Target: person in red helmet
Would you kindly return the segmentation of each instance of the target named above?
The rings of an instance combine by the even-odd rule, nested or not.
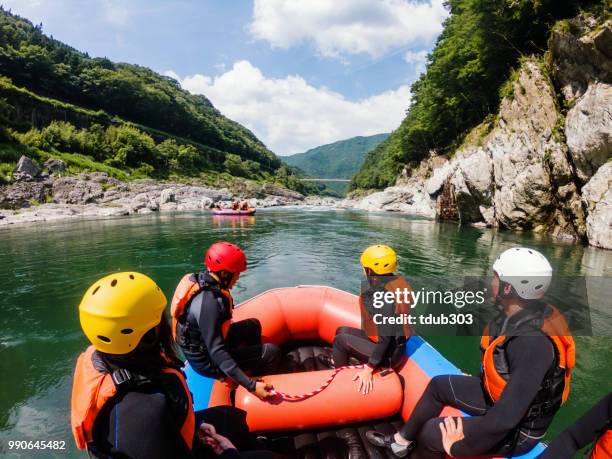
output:
[[[205,264],[208,270],[185,275],[178,285],[173,297],[171,308],[173,323],[172,329],[176,340],[193,369],[197,372],[208,377],[221,378],[228,377],[263,399],[271,396],[272,386],[248,376],[244,371],[257,371],[261,374],[271,374],[277,369],[280,359],[280,349],[274,344],[261,342],[261,323],[256,319],[249,319],[231,323],[233,302],[230,290],[237,282],[241,273],[247,270],[247,261],[244,252],[237,246],[228,242],[218,242],[211,245],[205,255]]]

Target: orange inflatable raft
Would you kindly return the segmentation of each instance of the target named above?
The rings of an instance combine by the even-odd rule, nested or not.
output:
[[[340,371],[325,389],[313,396],[297,401],[288,400],[279,396],[270,401],[262,401],[241,387],[236,389],[233,398],[231,385],[199,375],[187,365],[186,370],[188,384],[193,395],[195,410],[222,405],[232,405],[245,411],[250,431],[271,433],[280,431],[311,432],[342,432],[347,425],[362,433],[361,423],[370,423],[368,429],[380,426],[383,421],[396,428],[403,421],[408,419],[432,376],[443,374],[460,374],[459,370],[420,337],[414,335],[408,342],[405,361],[397,371],[375,372],[374,390],[366,396],[358,392],[353,378],[359,369],[351,368]],[[284,365],[288,373],[265,376],[264,380],[273,384],[276,390],[288,394],[305,394],[318,388],[329,379],[334,370],[322,368],[315,354],[328,352],[338,327],[347,326],[359,328],[361,324],[359,303],[356,296],[334,288],[319,286],[301,286],[269,290],[239,305],[234,311],[233,321],[256,317],[261,323],[263,340],[280,345],[286,352]],[[442,415],[463,415],[459,410],[448,407],[443,410]],[[533,451],[521,457],[536,457],[544,448],[539,444]],[[367,456],[371,446],[363,445]]]

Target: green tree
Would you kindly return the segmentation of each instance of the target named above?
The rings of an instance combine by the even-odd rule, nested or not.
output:
[[[106,134],[107,141],[113,152],[114,156],[108,160],[108,164],[118,167],[129,166],[134,167],[138,167],[143,163],[155,163],[156,156],[152,153],[156,145],[150,136],[131,126],[122,125],[118,127],[111,126],[107,129]]]
[[[186,171],[191,171],[197,168],[201,164],[201,160],[199,151],[192,145],[187,144],[185,145],[181,145],[178,149],[177,163],[180,168]]]

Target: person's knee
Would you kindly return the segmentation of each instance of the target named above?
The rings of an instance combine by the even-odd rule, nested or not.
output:
[[[251,328],[252,332],[261,335],[262,328],[261,323],[258,319],[252,318],[251,319],[247,319],[249,322],[249,327]]]
[[[333,348],[336,349],[346,349],[347,345],[347,341],[348,335],[343,333],[339,333],[341,334],[336,334],[336,335],[333,340]]]
[[[258,319],[250,318],[239,322],[236,324],[240,324],[237,327],[242,335],[244,336],[245,340],[250,342],[254,340],[256,341],[260,339],[262,330],[260,321]]]
[[[432,395],[439,395],[448,384],[448,375],[439,375],[433,377],[429,382],[426,389],[426,392]]]

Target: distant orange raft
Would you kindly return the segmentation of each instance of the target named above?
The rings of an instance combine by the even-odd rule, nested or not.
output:
[[[195,411],[221,405],[232,405],[245,411],[250,430],[254,432],[312,432],[318,429],[341,429],[345,426],[359,426],[361,422],[377,425],[384,420],[395,419],[395,424],[408,419],[432,376],[443,374],[460,374],[462,373],[419,336],[412,336],[408,342],[405,361],[397,371],[376,372],[374,378],[374,390],[367,395],[359,393],[353,378],[359,369],[347,369],[339,372],[328,387],[315,395],[300,401],[289,401],[279,397],[269,401],[262,401],[242,387],[236,388],[232,403],[232,386],[200,375],[186,365],[187,383],[193,395]],[[333,370],[327,369],[319,370],[316,356],[303,358],[306,349],[323,349],[331,343],[339,326],[361,327],[360,306],[356,296],[334,288],[321,286],[299,286],[269,290],[239,305],[234,312],[233,321],[256,317],[261,323],[263,340],[291,349],[285,357],[285,361],[300,360],[301,372],[264,376],[264,380],[274,385],[275,390],[289,394],[305,394],[321,386],[330,376]],[[460,411],[446,406],[441,415],[463,416]],[[533,451],[521,457],[535,457],[542,452],[544,446],[538,445]],[[307,342],[311,347],[299,347]]]

